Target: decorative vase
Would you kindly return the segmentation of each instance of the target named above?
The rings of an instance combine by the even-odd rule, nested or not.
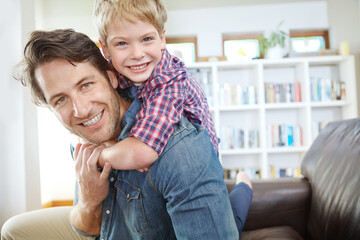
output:
[[[268,49],[265,55],[265,58],[270,59],[276,59],[283,58],[284,54],[284,48],[282,48],[279,44],[274,47]]]

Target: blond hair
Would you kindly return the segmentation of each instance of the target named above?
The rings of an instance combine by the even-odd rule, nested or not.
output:
[[[106,44],[107,36],[107,29],[111,21],[114,21],[115,18],[123,18],[130,22],[133,22],[137,20],[146,21],[153,25],[161,36],[164,29],[164,26],[167,19],[167,14],[165,6],[162,0],[95,0],[93,15],[97,29],[99,30],[100,40]]]

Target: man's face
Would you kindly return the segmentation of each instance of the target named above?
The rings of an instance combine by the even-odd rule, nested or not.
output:
[[[71,64],[67,61],[63,59],[55,59],[50,62],[43,64],[35,70],[35,76],[45,96],[47,102],[52,110],[63,125],[71,132],[93,143],[98,144],[111,139],[115,139],[119,135],[121,130],[120,123],[122,116],[120,104],[123,101],[114,89],[118,86],[116,78],[112,72],[108,72],[110,82],[94,67],[88,62]]]
[[[114,19],[107,28],[108,32],[108,36],[105,44],[101,44],[104,54],[107,58],[111,57],[112,63],[116,70],[135,83],[141,83],[147,80],[152,73],[155,67],[161,59],[161,50],[165,49],[166,45],[164,31],[159,37],[159,33],[153,25],[147,22],[137,20],[133,23],[126,20]]]

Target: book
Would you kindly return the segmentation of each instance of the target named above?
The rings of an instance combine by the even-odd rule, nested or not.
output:
[[[268,137],[269,147],[290,147],[303,146],[303,142],[302,129],[301,127],[296,125],[280,124],[272,124],[267,127],[268,133]]]

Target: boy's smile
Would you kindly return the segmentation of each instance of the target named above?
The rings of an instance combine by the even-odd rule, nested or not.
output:
[[[108,33],[106,44],[102,42],[102,49],[106,58],[111,58],[113,65],[117,71],[135,83],[142,83],[150,77],[154,69],[161,59],[162,55],[161,50],[166,48],[165,36],[164,32],[160,35],[154,26],[147,22],[138,20],[131,22],[124,19],[115,18],[109,25],[107,29]]]

